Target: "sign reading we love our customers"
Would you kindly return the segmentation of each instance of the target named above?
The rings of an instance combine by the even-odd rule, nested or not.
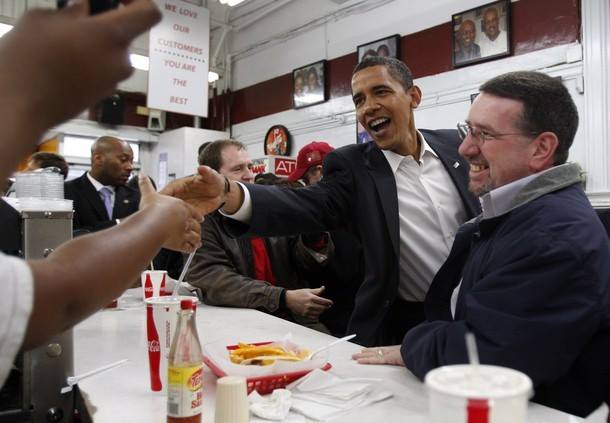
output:
[[[162,21],[150,31],[149,50],[150,66],[149,70],[147,106],[151,108],[192,115],[207,117],[208,109],[209,31],[209,10],[180,0],[154,0],[164,15]]]

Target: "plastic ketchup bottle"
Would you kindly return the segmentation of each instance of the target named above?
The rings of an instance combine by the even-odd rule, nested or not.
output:
[[[200,423],[202,414],[203,392],[203,357],[201,347],[196,328],[195,319],[196,301],[189,299],[182,300],[178,319],[170,350],[168,369],[167,416],[167,423]]]

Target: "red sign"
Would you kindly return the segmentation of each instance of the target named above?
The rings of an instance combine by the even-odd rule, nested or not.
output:
[[[296,160],[292,159],[275,158],[275,175],[280,176],[289,176],[296,168]]]

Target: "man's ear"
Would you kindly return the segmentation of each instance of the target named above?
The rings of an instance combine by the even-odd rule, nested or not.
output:
[[[530,168],[535,172],[539,172],[553,166],[554,164],[555,153],[558,147],[559,141],[555,133],[551,132],[543,132],[536,137],[536,138],[532,143],[533,152],[530,161]]]
[[[420,88],[415,85],[410,88],[411,96],[411,106],[413,109],[417,108],[421,101],[422,95]]]

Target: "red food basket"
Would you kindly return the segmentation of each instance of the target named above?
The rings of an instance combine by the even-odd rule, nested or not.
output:
[[[281,373],[272,375],[255,377],[246,379],[248,395],[255,390],[262,395],[271,393],[275,389],[285,388],[289,384],[311,372],[313,370],[306,370],[297,372]],[[204,356],[203,361],[217,377],[223,377],[228,375],[225,372],[213,363],[208,357]],[[326,363],[320,370],[327,371],[333,367],[330,363]],[[237,349],[238,345],[231,345],[226,348],[232,350]],[[264,345],[272,343],[270,342],[263,342],[259,343],[255,343],[252,345]]]

